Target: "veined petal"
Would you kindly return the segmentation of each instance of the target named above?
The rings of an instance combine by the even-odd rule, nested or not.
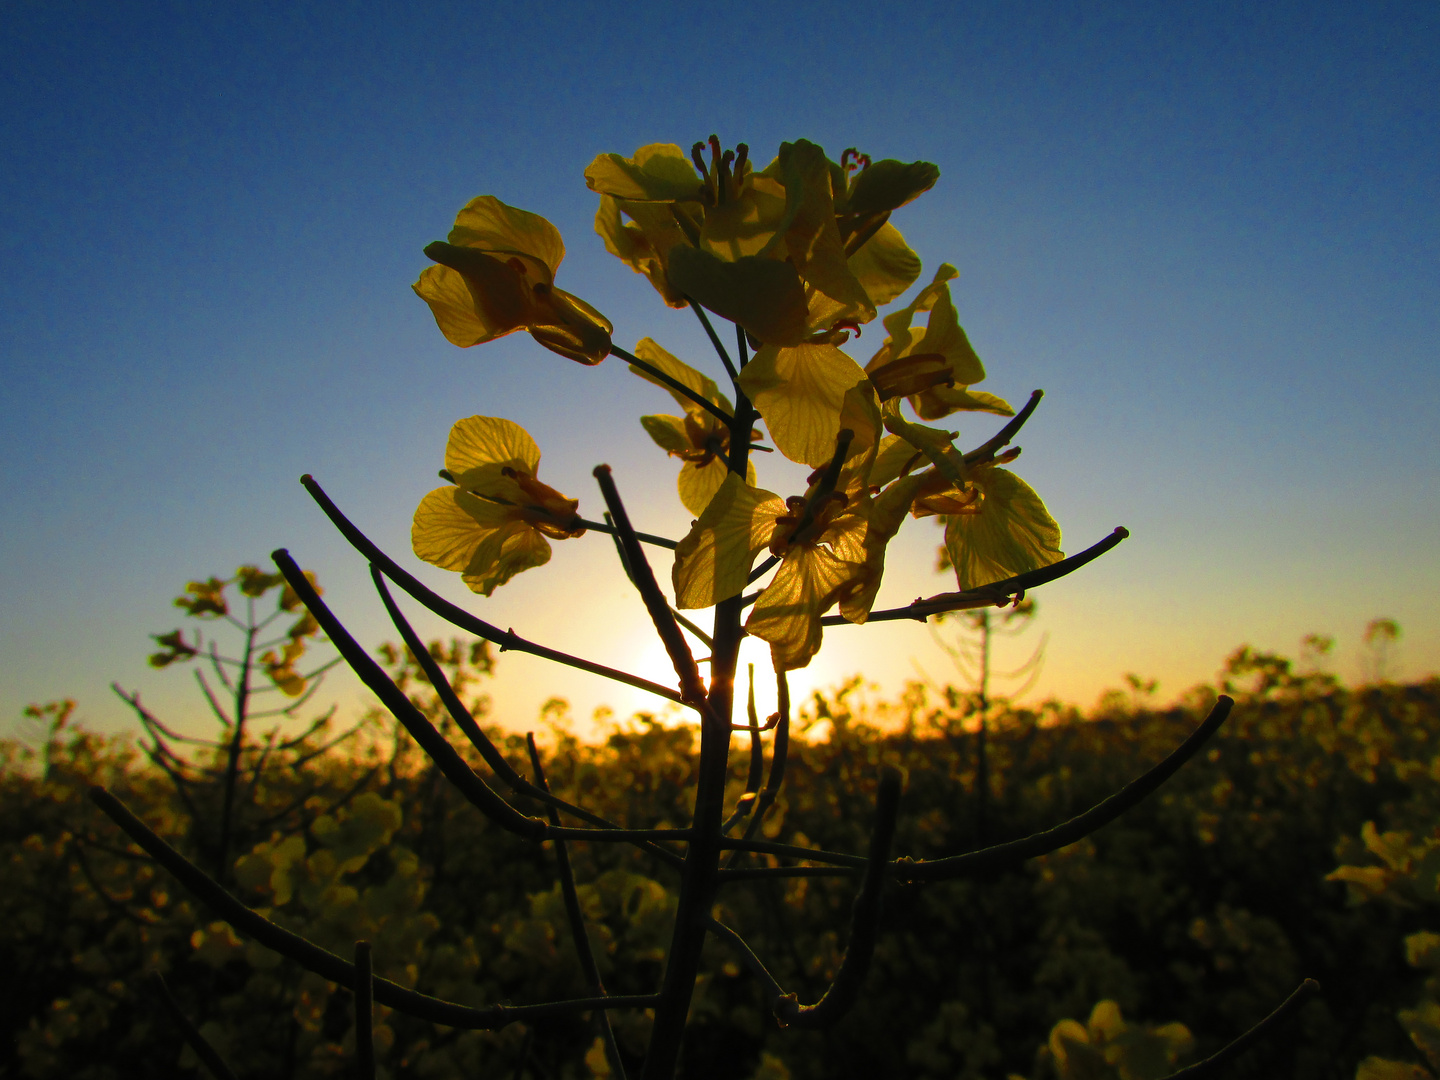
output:
[[[427,303],[442,334],[453,344],[463,348],[490,341],[519,329],[519,325],[497,326],[486,322],[477,311],[474,298],[463,276],[448,267],[436,265],[425,268],[411,289]]]
[[[889,542],[896,535],[923,480],[921,474],[909,474],[889,484],[871,503],[869,517],[863,540],[865,571],[857,588],[841,600],[840,611],[843,617],[854,623],[865,623],[878,593],[883,577],[885,552]]]
[[[540,260],[549,271],[549,281],[553,278],[565,254],[563,240],[555,226],[539,215],[510,206],[492,196],[479,196],[460,211],[448,238],[449,244],[491,251],[502,251],[526,254]]]
[[[758,255],[774,240],[777,231],[785,222],[786,190],[777,180],[763,176],[753,176],[743,195],[739,199],[717,206],[707,206],[700,232],[700,247],[721,258],[732,261],[745,256]]]
[[[530,324],[534,317],[534,298],[532,274],[545,273],[545,267],[536,260],[527,261],[517,256],[507,257],[436,241],[425,248],[425,254],[434,261],[457,272],[469,290],[476,316],[486,325],[497,332],[495,336]]]
[[[717,457],[702,465],[689,462],[683,464],[677,479],[677,490],[682,503],[693,515],[701,516],[708,507],[712,499],[730,474],[725,459]],[[751,461],[747,466],[747,485],[753,487],[756,482],[756,473],[754,465]]]
[[[551,556],[551,548],[545,537],[537,530],[521,522],[513,522],[506,527],[487,533],[475,550],[468,566],[462,571],[462,580],[472,591],[488,596],[497,588],[524,570],[546,564]]]
[[[669,209],[669,204],[622,202],[608,195],[602,195],[595,219],[595,229],[605,242],[606,248],[637,272],[646,275],[668,305],[674,307],[684,307],[688,301],[669,282],[667,274],[668,253],[677,244],[685,243],[685,236]],[[633,223],[625,223],[622,211],[631,218]]]
[[[944,356],[949,362],[957,384],[968,386],[984,380],[985,372],[983,364],[971,345],[961,325],[946,283],[942,285],[935,297],[924,334],[912,343],[911,352],[937,353]]]
[[[423,498],[414,515],[412,523],[412,546],[416,555],[423,560],[446,570],[465,572],[470,565],[476,550],[490,534],[507,527],[509,522],[502,519],[480,523],[472,511],[491,514],[488,504],[457,487],[450,486],[432,490]]]
[[[533,475],[537,473],[541,455],[538,445],[523,427],[507,419],[477,415],[457,421],[450,430],[445,453],[445,467],[462,487],[473,490],[486,488],[502,476],[502,470],[507,467]]]
[[[750,255],[734,261],[725,261],[708,252],[678,244],[669,254],[669,276],[671,284],[682,293],[725,318],[738,323],[762,343],[778,345],[796,345],[806,336],[807,307],[803,285],[795,267],[789,263]]]
[[[685,425],[685,418],[661,414],[644,416],[640,418],[641,425],[654,442],[668,453],[678,453],[691,450],[692,446]]]
[[[956,573],[959,590],[968,590],[1052,564],[1065,557],[1060,549],[1061,535],[1058,525],[1032,488],[1012,472],[998,467],[977,470],[973,481],[984,494],[975,511],[946,518],[945,547]]]
[[[903,356],[913,351],[910,328],[917,313],[931,310],[937,298],[948,282],[958,276],[956,268],[946,262],[938,268],[930,284],[920,290],[910,304],[887,315],[882,321],[888,335],[887,340],[867,367],[878,365]]]
[[[635,354],[705,399],[718,404],[723,403],[730,412],[731,405],[721,394],[715,381],[681,361],[648,337],[640,340],[636,345]],[[630,369],[632,373],[660,387],[670,393],[677,403],[688,412],[696,412],[700,407],[691,400],[643,370],[631,365]]]
[[[785,512],[785,504],[773,493],[744,484],[736,474],[728,474],[688,534],[677,546],[673,577],[677,608],[705,608],[739,594],[743,590],[755,558],[769,543],[777,517]]]
[[[898,435],[886,435],[880,442],[876,459],[872,466],[869,480],[872,486],[883,487],[902,475],[929,464],[923,452]]]
[[[620,199],[645,202],[699,200],[704,183],[696,172],[688,154],[676,144],[649,144],[638,149],[633,158],[628,159],[613,153],[599,155],[585,170],[586,183],[591,190]]]
[[[908,245],[900,231],[888,222],[849,259],[849,269],[865,290],[872,304],[878,306],[890,303],[912,285],[919,277],[922,267],[921,260]]]
[[[805,667],[819,650],[822,636],[820,617],[858,582],[864,570],[863,565],[842,560],[823,547],[806,547],[786,556],[770,584],[761,595],[745,625],[747,633],[770,642],[776,671],[786,671]]]
[[[763,347],[740,374],[739,384],[761,413],[776,447],[789,459],[817,467],[834,457],[836,437],[840,429],[840,412],[846,393],[866,376],[857,363],[835,346],[826,344],[800,344],[790,348]]]

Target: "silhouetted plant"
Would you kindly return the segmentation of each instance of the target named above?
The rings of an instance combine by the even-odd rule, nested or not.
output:
[[[469,759],[348,632],[284,549],[273,555],[280,573],[333,645],[458,792],[497,827],[530,844],[553,844],[562,902],[582,977],[584,995],[528,1004],[468,1003],[420,992],[382,947],[355,964],[336,937],[307,938],[237,900],[221,883],[166,843],[106,790],[94,791],[95,803],[232,929],[378,1006],[459,1030],[543,1024],[596,1014],[597,1068],[659,1080],[676,1075],[707,945],[752,976],[774,1021],[797,1032],[834,1027],[858,1001],[875,953],[887,891],[990,876],[1083,839],[1147,797],[1202,747],[1226,719],[1232,702],[1222,697],[1202,724],[1158,765],[1087,811],[1023,839],[928,859],[894,854],[903,777],[882,766],[869,822],[847,822],[850,851],[776,841],[760,832],[784,785],[792,717],[787,676],[817,655],[826,626],[906,620],[1012,604],[1111,549],[1127,535],[1123,528],[1068,559],[1060,549],[1060,530],[1034,491],[1007,467],[1020,453],[1011,445],[1040,402],[1040,390],[1018,412],[1000,397],[973,388],[986,374],[960,323],[948,288],[957,271],[947,264],[883,322],[887,336],[864,369],[839,348],[920,278],[920,261],[889,218],[936,183],[939,169],[925,162],[874,161],[851,148],[835,163],[807,140],[782,144],[774,163],[756,171],[743,143],[730,152],[714,136],[688,153],[667,143],[595,158],[584,176],[601,201],[595,225],[609,250],[652,283],[668,305],[695,311],[733,393],[645,337],[630,352],[614,344],[609,320],[553,283],[565,248],[549,221],[484,195],[465,206],[414,287],[451,343],[471,347],[523,329],[548,350],[590,367],[616,355],[639,377],[666,390],[685,414],[644,416],[640,421],[659,447],[680,460],[678,496],[697,520],[679,540],[636,530],[607,465],[593,470],[606,510],[599,522],[537,477],[541,451],[518,423],[484,415],[458,420],[449,434],[441,486],[423,498],[411,528],[414,551],[486,597],[516,574],[548,562],[551,542],[608,533],[676,672],[672,686],[563,652],[494,626],[433,592],[369,540],[309,475],[304,486],[370,567],[382,604],[475,757]],[[532,743],[527,777],[487,735],[414,633],[390,586],[454,625],[503,649],[524,651],[647,691],[692,712],[700,738],[686,823],[622,823],[552,793]],[[630,845],[678,883],[659,985],[615,994],[598,975],[567,844]],[[823,980],[801,998],[726,920],[726,897],[746,881],[760,888],[833,876],[854,882],[850,927]],[[887,546],[907,517],[938,516],[957,590],[875,611]],[[255,888],[315,890],[315,904],[338,885],[324,876],[346,862],[284,843],[249,853],[234,869]],[[778,709],[762,721],[752,703],[736,723],[738,647],[747,634],[770,643]],[[763,450],[761,421],[777,452],[812,469],[805,492],[785,498],[756,486],[752,451]],[[1012,418],[968,452],[955,446],[959,434],[907,418],[904,403],[923,421],[976,412]],[[627,1060],[607,1013],[653,1010],[646,1047]],[[727,799],[730,745],[738,733],[750,746],[744,791]],[[674,553],[668,594],[650,564],[646,547]],[[380,803],[365,803],[367,819],[393,821]],[[714,609],[706,630],[681,612]],[[728,346],[707,311],[734,325]],[[1276,1013],[1283,1016],[1311,989],[1308,982]],[[1222,1056],[1187,1073],[1212,1075]],[[705,1070],[697,1049],[686,1072]]]

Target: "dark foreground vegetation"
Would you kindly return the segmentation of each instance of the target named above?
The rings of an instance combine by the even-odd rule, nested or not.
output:
[[[1222,688],[1238,697],[1234,715],[1206,750],[1145,803],[1082,842],[989,879],[892,888],[863,1004],[830,1032],[787,1031],[768,1018],[754,974],[712,940],[692,1012],[683,1065],[687,1077],[1147,1078],[1209,1053],[1247,1029],[1309,976],[1323,986],[1279,1031],[1234,1064],[1234,1077],[1351,1078],[1367,1056],[1416,1061],[1433,1003],[1421,970],[1439,950],[1434,833],[1440,818],[1440,682],[1346,690],[1324,676],[1297,676],[1284,660],[1243,651],[1231,659],[1228,683],[1167,711],[1115,697],[1091,717],[1052,703],[1033,710],[991,705],[984,794],[978,784],[974,701],[915,689],[905,700],[874,710],[854,686],[810,702],[798,721],[825,724],[792,746],[784,790],[763,835],[794,845],[864,850],[882,763],[905,772],[896,850],[931,859],[1030,834],[1087,808],[1157,762],[1193,729]],[[374,718],[350,734],[324,724],[292,740],[257,738],[242,749],[229,793],[214,773],[84,729],[63,705],[37,711],[37,738],[4,745],[0,762],[0,1076],[98,1078],[205,1074],[150,977],[162,973],[174,1000],[242,1077],[350,1076],[355,1030],[351,994],[235,935],[134,848],[85,795],[99,783],[253,907],[342,956],[362,937],[373,944],[376,974],[472,1006],[582,996],[587,982],[574,955],[552,853],[487,824],[405,737]],[[488,1032],[450,1030],[379,1008],[374,1041],[390,1077],[581,1077],[609,1072],[592,1025],[573,1018]],[[612,819],[656,827],[686,820],[693,776],[692,730],[638,717],[598,746],[561,738],[544,756],[552,789]],[[676,886],[669,869],[615,846],[572,845],[571,862],[608,993],[652,993],[662,969]],[[855,880],[819,876],[727,888],[722,917],[764,955],[781,985],[812,1001],[841,959]],[[486,650],[432,647],[478,709],[492,658]],[[410,659],[390,653],[390,668],[437,726],[449,722]],[[644,1051],[646,1016],[613,1014],[622,1053]],[[524,739],[496,736],[517,769],[530,770]],[[1428,1076],[1372,1061],[1365,1076]],[[731,804],[746,785],[744,751],[736,754]]]

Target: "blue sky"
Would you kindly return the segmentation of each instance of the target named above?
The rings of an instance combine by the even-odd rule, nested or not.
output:
[[[295,481],[308,470],[391,552],[408,559],[409,514],[434,481],[449,424],[475,412],[524,424],[545,452],[542,476],[598,513],[590,467],[606,460],[645,526],[679,535],[688,523],[672,496],[672,472],[635,421],[669,403],[613,362],[583,370],[517,336],[469,351],[449,347],[408,287],[465,200],[485,192],[550,217],[568,241],[559,283],[608,314],[623,345],[648,334],[698,363],[706,356],[697,329],[602,249],[581,171],[596,153],[719,135],[765,161],[784,138],[940,165],[940,185],[895,218],[927,265],[957,264],[956,305],[991,375],[984,387],[1015,400],[1047,390],[1016,467],[1047,500],[1074,551],[1124,523],[1134,536],[1100,563],[1037,594],[1049,652],[1039,692],[1088,701],[1132,670],[1160,680],[1162,698],[1210,676],[1240,642],[1293,653],[1310,630],[1338,636],[1336,671],[1350,676],[1364,623],[1385,614],[1403,623],[1402,675],[1439,669],[1440,245],[1440,9],[1427,3],[953,4],[629,5],[620,17],[578,5],[9,4],[0,30],[0,362],[3,366],[0,727],[27,702],[73,695],[96,724],[125,722],[108,682],[138,687],[182,721],[195,710],[184,676],[146,669],[147,634],[178,625],[169,601],[189,577],[227,571],[283,545],[317,572],[363,641],[391,638],[360,563],[331,531]],[[437,570],[421,576],[494,622],[612,663],[655,668],[639,604],[623,590],[607,540],[592,536],[483,601]],[[947,663],[922,626],[836,630],[807,678],[824,686],[860,670],[891,691],[921,670],[943,681]],[[551,694],[628,711],[640,698],[508,655],[495,688],[499,720],[523,728]],[[891,550],[886,603],[948,587],[932,570],[935,528],[913,523]]]

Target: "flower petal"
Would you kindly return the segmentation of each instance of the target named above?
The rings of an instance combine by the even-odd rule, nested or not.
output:
[[[685,243],[685,236],[667,204],[624,202],[602,194],[595,221],[595,230],[604,240],[606,248],[637,272],[646,275],[668,305],[674,307],[685,307],[688,303],[678,290],[670,284],[667,274],[668,254],[675,245]],[[628,224],[622,216],[622,212],[633,220]]]
[[[635,355],[649,363],[705,399],[718,404],[724,403],[729,412],[732,406],[721,394],[714,380],[681,361],[647,336],[638,342],[635,349]],[[643,370],[632,365],[630,369],[633,374],[666,390],[682,408],[689,412],[700,411],[700,407],[693,401]]]
[[[462,580],[472,591],[488,596],[497,588],[524,570],[546,564],[551,556],[551,548],[545,537],[537,530],[521,522],[513,522],[506,527],[487,533],[476,549],[469,564],[462,574]]]
[[[961,590],[972,589],[1058,562],[1063,558],[1060,529],[1034,490],[1016,475],[1002,468],[977,469],[973,481],[984,494],[975,512],[947,517],[944,542]]]
[[[756,555],[768,545],[778,516],[785,513],[785,504],[773,493],[744,484],[736,474],[728,474],[687,536],[677,545],[673,576],[677,608],[705,608],[739,594],[745,586]]]
[[[499,476],[504,467],[521,470],[533,476],[538,470],[541,454],[537,444],[523,427],[507,419],[477,415],[457,421],[450,430],[445,453],[445,467],[464,488],[477,488],[490,476]]]
[[[440,330],[452,344],[463,348],[490,341],[519,329],[519,325],[496,325],[483,319],[477,310],[474,298],[464,277],[458,272],[447,267],[436,265],[425,269],[412,288],[429,306]]]
[[[786,556],[769,585],[761,595],[745,625],[746,632],[770,642],[774,664],[778,672],[805,667],[819,650],[822,636],[820,618],[844,593],[855,585],[864,569],[862,565],[841,560],[823,547],[807,547]]]
[[[787,348],[767,347],[760,350],[740,374],[740,385],[759,410],[778,450],[792,460],[818,467],[830,460],[835,451],[835,441],[840,428],[840,412],[846,393],[866,376],[857,363],[833,344],[802,344]]]
[[[795,345],[804,339],[807,329],[807,306],[803,284],[794,266],[789,263],[756,256],[743,257],[732,262],[723,260],[708,252],[678,244],[669,255],[669,280],[677,290],[721,316],[737,323],[763,343],[777,345]]]
[[[448,238],[449,244],[489,251],[513,252],[531,256],[544,264],[552,280],[566,252],[561,235],[554,225],[541,216],[509,205],[492,196],[480,196],[469,203],[459,213]]]
[[[715,494],[730,474],[727,463],[722,459],[717,457],[702,465],[687,462],[682,466],[677,479],[677,488],[682,504],[693,514],[701,516],[708,507]],[[756,482],[756,471],[752,461],[747,468],[747,484],[753,487]]]
[[[599,155],[585,170],[586,183],[591,190],[620,199],[645,202],[691,201],[700,199],[703,184],[687,153],[676,144],[649,144],[638,149],[633,158],[628,159],[613,153]]]
[[[904,163],[893,159],[885,159],[873,163],[857,174],[851,182],[842,204],[843,212],[860,215],[865,215],[890,211],[905,205],[933,187],[939,177],[939,167],[927,162]]]

